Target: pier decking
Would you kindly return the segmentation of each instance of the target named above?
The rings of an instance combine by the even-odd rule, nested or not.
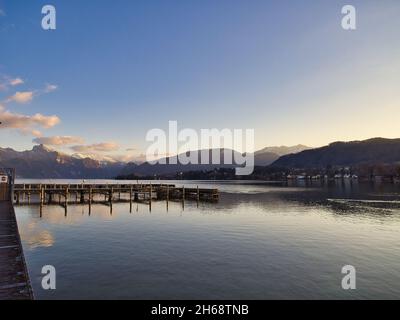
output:
[[[0,300],[21,300],[33,299],[33,295],[25,262],[21,242],[19,235],[14,209],[10,201],[0,201]]]
[[[79,184],[14,184],[14,200],[15,204],[40,204],[41,206],[51,204],[57,204],[66,207],[72,203],[91,204],[98,203],[112,206],[113,202],[129,202],[132,208],[132,202],[141,202],[148,203],[151,207],[151,202],[159,200],[172,201],[181,201],[190,200],[199,202],[202,201],[218,201],[219,197],[218,189],[194,188],[177,187],[171,184],[141,184],[137,183],[127,184],[90,184],[83,183]]]

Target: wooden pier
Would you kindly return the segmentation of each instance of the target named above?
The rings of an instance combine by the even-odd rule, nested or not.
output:
[[[0,184],[0,300],[26,300],[33,299],[33,294],[25,261],[20,237],[18,229],[16,217],[11,199],[13,174],[9,174],[10,182]],[[1,174],[5,174],[4,171],[0,171]]]
[[[38,204],[42,205],[57,204],[66,208],[69,204],[77,203],[90,205],[98,203],[112,206],[113,202],[129,202],[132,209],[132,202],[139,202],[148,203],[151,207],[151,202],[159,200],[172,201],[181,201],[190,200],[199,202],[202,201],[218,201],[219,197],[218,189],[194,188],[177,187],[171,184],[142,184],[138,183],[128,184],[91,184],[83,183],[79,184],[14,184],[14,203],[18,205],[23,204]]]
[[[33,295],[25,262],[21,242],[19,235],[17,224],[13,207],[10,201],[1,201],[0,204],[0,300],[8,300],[33,299]]]

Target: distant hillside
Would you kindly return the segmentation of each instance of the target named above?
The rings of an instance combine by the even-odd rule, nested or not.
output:
[[[224,151],[226,150],[232,154],[232,159],[234,159],[234,154],[240,154],[236,151],[228,149],[214,149],[220,152],[221,164],[190,164],[185,165],[178,162],[177,164],[170,164],[172,158],[164,158],[169,165],[161,164],[150,164],[146,162],[139,165],[134,163],[128,163],[121,172],[120,176],[137,176],[135,177],[158,175],[168,175],[182,172],[209,171],[221,168],[226,169],[237,167],[237,164],[226,163],[223,158]],[[254,160],[255,166],[265,166],[269,165],[275,161],[283,154],[297,152],[308,148],[308,147],[301,145],[290,147],[283,146],[279,147],[268,147],[254,153]],[[207,150],[209,153],[209,162],[211,163],[211,150]],[[200,155],[197,161],[200,163]],[[200,154],[201,150],[197,152]],[[273,151],[278,153],[271,152]]]
[[[234,153],[238,152],[229,149],[215,149],[220,155],[220,164],[185,164],[181,164],[178,158],[177,164],[173,164],[171,160],[174,157],[163,158],[168,165],[159,163],[153,164],[146,162],[139,165],[132,163],[128,163],[125,167],[121,172],[121,176],[127,175],[144,176],[162,175],[179,173],[182,172],[194,171],[203,170],[207,171],[212,170],[218,168],[233,168],[237,166],[237,165],[229,163],[225,164],[224,157],[224,150],[231,153],[233,160],[234,158]],[[211,150],[207,150],[209,157],[209,163],[211,163],[211,157],[212,155]],[[198,151],[198,163],[201,161],[200,154],[201,151]],[[190,154],[187,151],[186,155]]]
[[[298,153],[300,152],[311,148],[307,146],[299,144],[300,145],[290,146],[278,146],[266,147],[254,153],[257,155],[265,153],[273,153],[279,156],[281,156],[294,153]]]
[[[254,158],[254,162],[256,166],[267,166],[271,164],[278,159],[279,159],[280,156],[278,154],[270,152],[262,152],[264,153],[256,154],[255,152]]]
[[[37,145],[31,150],[19,152],[9,148],[0,148],[0,167],[11,167],[16,169],[17,177],[24,178],[110,178],[115,176],[120,172],[123,167],[123,163],[118,163],[102,162],[88,158],[78,158],[57,152],[47,148],[42,145]]]
[[[255,152],[254,154],[255,156],[255,165],[260,166],[266,166],[271,164],[282,156],[284,155],[301,152],[301,151],[305,150],[310,149],[310,148],[304,145],[298,144],[300,145],[292,146],[279,146],[267,147]]]
[[[385,163],[390,164],[400,162],[400,139],[375,138],[362,141],[340,142],[335,142],[323,147],[304,151],[299,153],[282,156],[271,165],[276,166],[290,168],[324,168],[329,165],[342,166],[349,166],[361,164],[368,164]]]

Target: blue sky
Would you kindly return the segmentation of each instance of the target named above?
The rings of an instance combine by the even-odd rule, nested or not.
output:
[[[1,112],[11,119],[16,115],[26,117],[16,124],[5,126],[0,130],[0,146],[21,150],[31,148],[35,137],[77,137],[68,144],[59,144],[53,147],[72,154],[71,145],[81,146],[82,150],[119,156],[140,154],[146,148],[145,135],[152,128],[167,128],[169,120],[177,120],[180,128],[255,128],[256,148],[273,145],[292,145],[300,143],[312,146],[320,146],[336,140],[355,140],[377,136],[400,137],[398,126],[400,89],[400,2],[396,1],[269,1],[245,0],[193,1],[54,0],[48,1],[0,0],[0,96]],[[346,31],[341,28],[341,7],[350,3],[357,8],[357,31]],[[57,12],[57,30],[45,32],[41,27],[41,7],[46,4],[55,5]],[[16,92],[31,92],[33,96],[16,96]],[[23,83],[12,85],[10,81],[20,79]],[[36,113],[48,118],[32,118]]]

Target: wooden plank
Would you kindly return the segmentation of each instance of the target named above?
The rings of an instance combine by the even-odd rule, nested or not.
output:
[[[112,203],[113,201],[124,202],[139,201],[139,194],[141,200],[151,202],[153,199],[153,195],[159,200],[186,200],[184,199],[199,201],[218,201],[219,197],[218,189],[199,188],[197,185],[195,188],[177,187],[172,184],[140,184],[137,183],[133,184],[48,184],[44,185],[38,184],[31,184],[28,189],[24,184],[17,184],[14,186],[17,202],[20,197],[25,198],[25,193],[36,194],[42,204],[46,204],[45,198],[49,198],[49,204],[54,194],[63,195],[65,200],[71,194],[76,196],[76,203],[80,194],[80,202],[83,204],[88,202],[89,204],[99,202],[93,200],[93,195],[104,195],[104,202]],[[112,197],[117,193],[119,197]],[[121,196],[123,193],[124,197]]]
[[[23,251],[15,215],[14,209],[10,201],[0,201],[0,217],[3,221],[1,229],[0,264],[0,300],[26,300],[33,299],[33,294],[23,254]]]

